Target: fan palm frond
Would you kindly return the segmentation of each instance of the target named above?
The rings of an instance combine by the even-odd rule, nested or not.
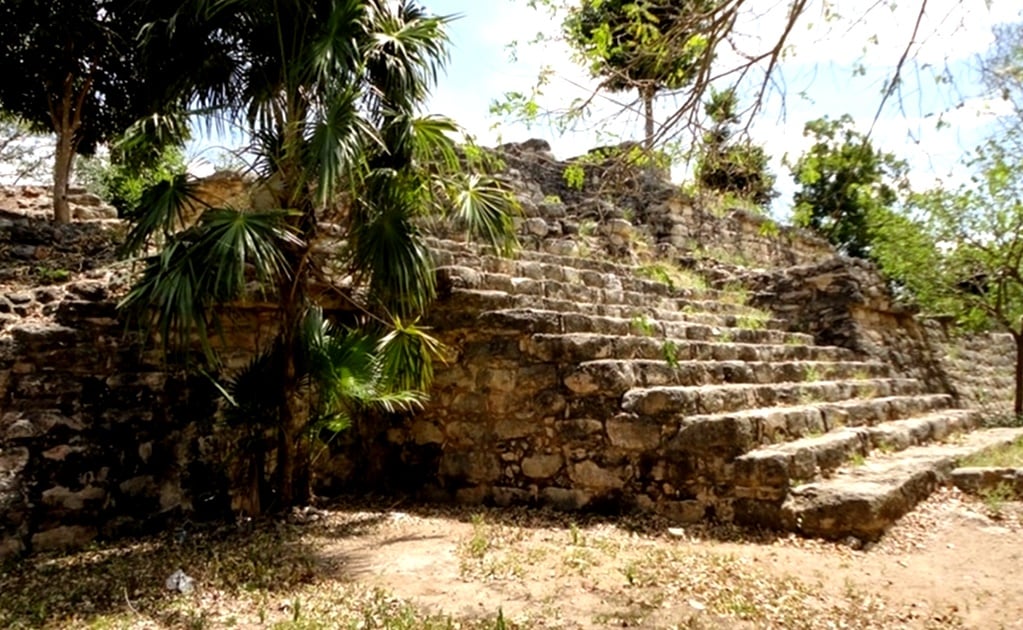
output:
[[[142,276],[119,306],[144,324],[158,329],[165,347],[177,346],[187,349],[193,333],[208,359],[214,360],[208,330],[216,321],[211,307],[240,297],[246,286],[247,271],[263,284],[275,284],[291,274],[284,251],[284,247],[300,245],[300,241],[286,225],[286,212],[243,213],[231,210],[208,210],[196,226],[173,237],[160,253],[146,259]]]
[[[139,204],[140,214],[135,218],[121,251],[126,255],[134,255],[140,253],[156,235],[164,240],[168,239],[174,231],[185,227],[189,214],[206,207],[206,203],[198,196],[198,184],[184,172],[171,178],[163,180],[148,188],[143,194]]]
[[[381,362],[383,380],[388,383],[395,391],[427,391],[433,379],[433,359],[441,356],[443,346],[439,340],[429,334],[415,323],[406,324],[399,318],[395,318],[392,330],[380,339],[377,348]]]
[[[512,215],[519,211],[518,203],[508,190],[500,186],[492,179],[473,173],[450,178],[445,181],[448,195],[453,202],[452,216],[460,226],[467,231],[470,237],[480,239],[503,255],[509,255],[517,246]]]
[[[386,308],[405,316],[421,313],[436,295],[436,283],[429,252],[413,219],[422,204],[426,189],[417,175],[385,169],[375,169],[366,180],[363,193],[356,205],[350,249],[352,265],[367,281],[371,296]]]

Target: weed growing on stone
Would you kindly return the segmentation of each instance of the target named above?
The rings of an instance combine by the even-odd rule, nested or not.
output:
[[[749,292],[745,287],[737,283],[728,283],[721,289],[722,293],[718,301],[727,304],[738,306],[743,306],[747,305],[749,298]]]
[[[1003,482],[992,488],[988,488],[979,492],[979,496],[992,517],[999,518],[1003,516],[1004,507],[1006,502],[1011,501],[1015,498],[1015,493],[1013,488],[1009,483]]]
[[[877,451],[883,454],[891,454],[897,450],[895,445],[886,440],[880,440],[875,447]]]
[[[851,466],[855,467],[859,467],[863,466],[866,462],[866,457],[861,453],[854,453],[850,458],[849,462]]]
[[[483,514],[474,514],[471,520],[473,528],[473,534],[466,546],[466,549],[470,557],[477,559],[482,559],[490,547],[490,542],[488,529]]]
[[[644,278],[668,285],[673,290],[684,289],[703,290],[707,288],[706,282],[702,276],[690,270],[684,269],[670,262],[664,261],[654,261],[640,265],[636,269],[636,274]]]
[[[757,309],[751,309],[751,310],[737,316],[736,321],[736,327],[745,330],[761,330],[765,329],[770,318],[770,314],[765,311]]]
[[[57,269],[46,267],[41,267],[37,269],[36,273],[40,284],[57,284],[65,282],[70,279],[71,275],[70,271],[66,269]]]
[[[578,229],[578,235],[585,237],[593,236],[595,233],[598,225],[596,221],[592,219],[585,219],[580,222]]]
[[[819,368],[815,365],[807,365],[804,369],[803,380],[807,382],[816,382],[822,380],[822,376]]]
[[[986,467],[1009,468],[1023,467],[1023,440],[1018,440],[1011,444],[968,456],[961,461],[960,465],[966,467]]]
[[[585,546],[585,539],[580,530],[578,526],[574,522],[570,524],[569,532],[572,546]]]
[[[656,331],[655,322],[644,315],[633,317],[630,322],[632,329],[643,336],[654,336]]]
[[[679,364],[678,357],[678,348],[674,341],[670,340],[666,340],[662,346],[662,352],[665,361],[671,369],[677,369]]]

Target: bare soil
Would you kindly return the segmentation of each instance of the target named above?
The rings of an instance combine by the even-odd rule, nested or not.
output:
[[[217,528],[187,526],[156,537],[99,546],[83,552],[34,558],[0,573],[0,627],[163,628],[476,628],[480,629],[539,628],[1023,628],[1023,504],[986,502],[943,489],[903,520],[877,543],[864,546],[855,540],[834,543],[712,525],[677,528],[650,516],[602,517],[521,509],[429,507],[390,502],[311,509],[293,514],[287,522],[246,523]],[[166,576],[179,567],[195,579],[195,592],[180,594],[165,589]]]

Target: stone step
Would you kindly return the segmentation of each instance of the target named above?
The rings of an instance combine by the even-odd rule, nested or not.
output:
[[[686,296],[678,295],[666,295],[638,290],[615,288],[611,289],[580,285],[553,280],[535,280],[500,274],[491,274],[466,269],[455,276],[448,273],[454,268],[446,267],[438,279],[440,296],[452,301],[467,300],[473,303],[478,300],[469,294],[475,292],[493,299],[505,294],[514,298],[527,298],[518,302],[498,302],[494,308],[508,308],[515,306],[535,306],[538,299],[576,303],[591,308],[621,307],[629,311],[630,315],[648,315],[658,319],[681,319],[692,313],[717,313],[736,316],[763,317],[766,311],[744,304],[741,294],[724,294],[717,296],[694,294]],[[624,300],[607,299],[624,294]]]
[[[763,328],[777,330],[787,330],[787,322],[777,318],[765,317],[763,312],[717,302],[693,302],[681,309],[669,309],[638,305],[578,302],[567,299],[525,294],[519,294],[498,290],[452,289],[445,293],[446,300],[436,306],[445,322],[456,321],[471,321],[477,313],[494,310],[522,310],[527,309],[577,313],[628,320],[637,330],[644,329],[663,332],[662,322],[682,322],[729,328]]]
[[[534,333],[520,342],[519,349],[524,355],[537,361],[570,364],[602,359],[637,360],[664,360],[666,340],[651,337],[614,335],[593,333]],[[678,361],[761,361],[765,362],[788,361],[846,361],[855,360],[855,354],[850,350],[834,346],[740,343],[731,342],[679,340],[673,338],[671,349]]]
[[[853,399],[834,402],[742,410],[734,413],[693,415],[685,418],[669,445],[670,451],[689,454],[714,452],[727,457],[737,457],[759,447],[822,434],[848,426],[869,426],[949,408],[952,403],[951,396],[940,394],[916,394],[862,399]]]
[[[534,306],[537,299],[544,298],[589,305],[617,305],[672,312],[718,312],[764,319],[764,312],[741,304],[742,296],[721,296],[717,299],[704,295],[676,296],[650,291],[623,288],[623,283],[618,282],[617,286],[599,287],[548,279],[535,279],[475,270],[467,267],[443,267],[438,270],[438,284],[440,295],[460,303],[466,290],[476,291],[486,296],[497,296],[497,292],[530,298],[524,305]]]
[[[729,384],[692,387],[676,386],[663,386],[631,389],[622,397],[622,410],[651,418],[725,413],[742,410],[776,406],[787,406],[817,402],[835,402],[859,398],[869,399],[890,396],[902,396],[922,393],[922,384],[915,379],[901,378],[875,378],[863,380],[800,382],[762,384]]]
[[[458,323],[453,317],[445,319],[446,327],[453,328],[459,325],[491,331],[509,331],[519,333],[545,334],[560,333],[590,333],[614,336],[642,336],[648,338],[662,338],[661,343],[668,341],[677,344],[682,341],[715,341],[722,343],[781,344],[808,345],[813,343],[813,336],[774,329],[722,327],[685,322],[658,322],[654,324],[627,319],[592,315],[580,312],[563,312],[524,308],[482,312],[477,318]]]
[[[475,270],[533,279],[547,279],[602,288],[618,287],[626,290],[674,296],[715,300],[726,298],[735,293],[701,285],[703,281],[697,281],[695,286],[670,286],[666,283],[642,277],[643,267],[616,263],[597,259],[566,256],[525,250],[521,250],[513,257],[504,258],[482,253],[476,249],[463,243],[456,243],[459,247],[451,249],[446,246],[434,245],[432,252],[438,273],[444,267],[464,267]],[[701,277],[697,271],[691,271],[695,277]],[[440,241],[430,240],[435,244]]]
[[[875,425],[842,427],[824,434],[755,450],[735,459],[735,497],[762,500],[779,500],[785,497],[791,486],[830,476],[835,470],[857,458],[866,458],[874,448],[886,453],[901,451],[914,446],[945,439],[952,434],[967,431],[975,427],[980,415],[973,410],[947,409],[922,415],[885,422]]]
[[[602,359],[582,362],[568,371],[562,382],[576,395],[595,395],[618,398],[630,389],[640,387],[671,386],[695,386],[728,383],[769,383],[829,380],[866,379],[890,376],[889,365],[879,362],[850,361],[838,362],[816,361],[704,361],[678,360],[672,353],[670,358],[662,360],[638,359],[634,360]]]
[[[536,262],[582,270],[590,270],[608,274],[631,275],[635,270],[634,266],[594,258],[571,256],[521,249],[517,250],[512,256],[504,258],[496,256],[485,248],[471,243],[442,239],[426,238],[425,241],[430,250],[436,265],[441,266],[464,263],[474,263],[484,259],[505,260],[512,264],[522,262]]]
[[[930,494],[938,485],[947,481],[957,462],[970,455],[1009,444],[1023,438],[1023,428],[994,428],[974,431],[948,443],[913,447],[894,453],[876,453],[862,464],[843,467],[828,479],[794,487],[776,510],[776,525],[809,536],[837,539],[853,536],[866,540],[876,540],[897,520]],[[758,519],[772,516],[761,512]]]

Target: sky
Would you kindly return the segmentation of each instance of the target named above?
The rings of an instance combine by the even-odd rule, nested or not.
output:
[[[543,104],[555,108],[590,94],[597,83],[572,60],[572,52],[561,42],[529,44],[539,32],[557,36],[561,18],[530,8],[526,0],[420,0],[433,14],[457,16],[448,26],[452,55],[427,109],[454,118],[483,145],[534,138],[546,139],[560,159],[579,155],[594,147],[642,137],[642,122],[638,114],[605,118],[620,108],[598,97],[595,118],[604,122],[561,135],[544,123],[529,128],[490,115],[490,104],[507,91],[529,92],[542,68],[553,69],[552,79],[544,89]],[[773,202],[772,215],[787,219],[795,186],[782,158],[794,160],[811,144],[802,134],[805,122],[824,116],[852,115],[860,132],[870,129],[881,100],[881,91],[909,40],[922,0],[811,0],[810,8],[793,30],[785,57],[772,78],[772,88],[749,129],[752,140],[766,147],[781,195]],[[901,97],[891,99],[873,126],[871,138],[875,146],[908,161],[914,189],[925,189],[939,183],[953,188],[969,178],[960,160],[989,133],[994,118],[1009,111],[1005,102],[984,97],[976,67],[979,58],[993,42],[992,25],[1023,20],[1020,3],[1012,0],[927,0],[919,40],[910,50]],[[760,51],[781,26],[789,0],[747,0],[755,9],[743,14],[736,28],[744,52]],[[210,174],[227,141],[201,134],[186,148],[195,174]],[[658,103],[657,114],[662,119],[675,108],[666,98]],[[680,182],[688,176],[681,165],[672,174]],[[937,84],[934,77],[943,72],[951,81]],[[618,102],[630,100],[631,94],[610,95]],[[718,54],[722,63],[730,62],[728,51]],[[826,19],[824,7],[830,7],[832,19]]]
[[[787,154],[794,161],[810,143],[802,134],[804,123],[822,116],[851,115],[862,133],[870,129],[881,101],[881,90],[910,40],[921,0],[875,3],[862,0],[831,0],[832,20],[825,19],[822,0],[817,0],[792,32],[789,48],[762,109],[749,128],[752,139],[768,148],[781,193],[772,213],[786,217],[795,185],[781,159]],[[446,74],[433,94],[430,110],[453,117],[484,145],[537,137],[547,139],[560,159],[584,153],[592,147],[609,144],[608,133],[625,139],[640,139],[643,125],[638,115],[624,115],[600,126],[560,135],[548,125],[522,126],[489,115],[490,102],[511,90],[529,93],[542,67],[554,69],[553,79],[544,89],[543,102],[553,108],[590,93],[595,83],[571,58],[571,51],[562,43],[527,44],[539,33],[556,34],[560,21],[543,12],[529,8],[524,0],[424,0],[434,14],[461,16],[448,27],[453,46]],[[978,0],[928,0],[918,37],[905,68],[901,98],[891,98],[870,133],[874,145],[910,162],[910,179],[915,188],[964,183],[967,175],[959,164],[963,156],[982,139],[997,115],[1008,113],[1004,102],[983,97],[976,66],[979,58],[993,42],[992,25],[1023,20],[1018,2],[994,0],[987,6]],[[745,52],[761,49],[781,24],[788,2],[781,0],[755,0],[756,14],[746,13],[737,26]],[[657,111],[661,117],[674,110],[671,102],[661,102]],[[514,60],[508,46],[519,41]],[[951,81],[937,84],[935,76],[941,74]],[[686,177],[682,168],[675,170],[677,180]],[[630,100],[623,93],[612,98]],[[609,106],[603,112],[619,111]]]

